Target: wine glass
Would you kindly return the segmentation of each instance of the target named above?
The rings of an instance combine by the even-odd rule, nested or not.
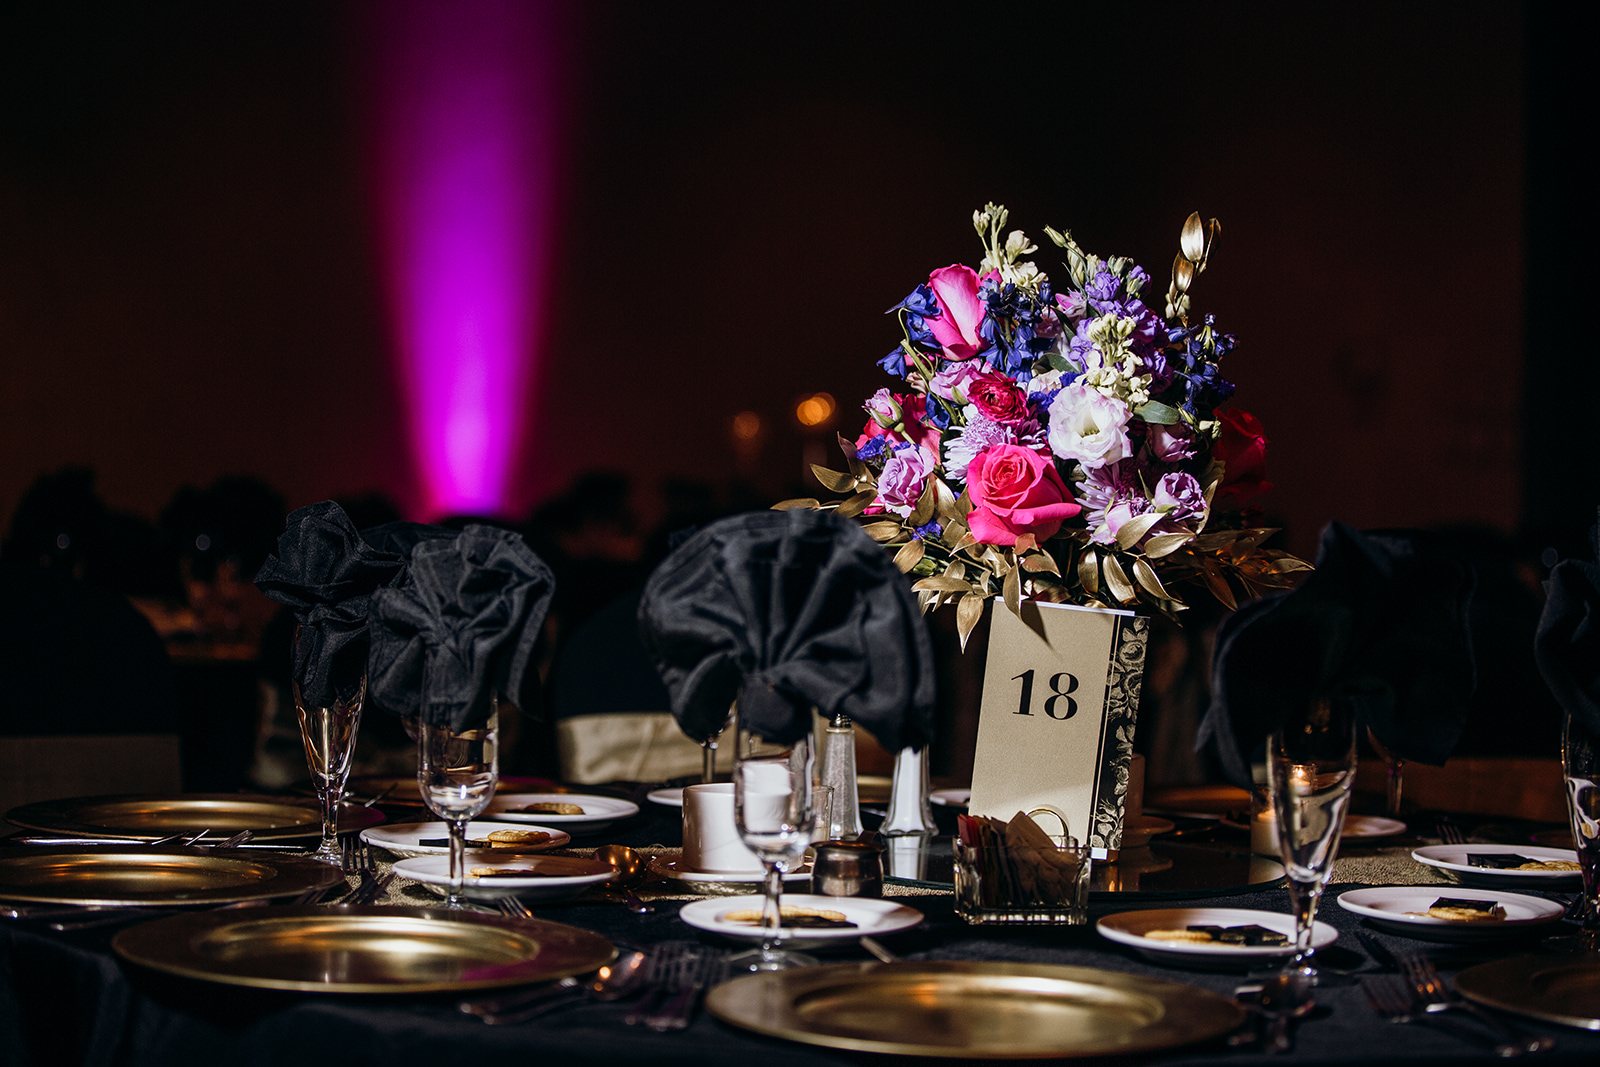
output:
[[[768,971],[815,964],[811,957],[780,948],[780,901],[783,875],[799,866],[812,837],[815,820],[813,801],[814,752],[809,733],[792,742],[775,743],[749,728],[741,716],[737,718],[735,775],[735,821],[742,841],[763,862],[765,895],[761,924],[762,942],[760,950],[734,957],[732,964],[737,970]]]
[[[418,737],[418,784],[423,800],[432,813],[449,825],[450,884],[445,908],[472,910],[460,899],[465,875],[464,863],[466,826],[491,803],[498,780],[498,701],[492,701],[490,718],[481,726],[458,732],[443,724],[420,722]]]
[[[1352,792],[1357,762],[1355,719],[1329,699],[1312,701],[1268,738],[1269,783],[1277,824],[1279,854],[1287,872],[1295,922],[1295,952],[1286,970],[1309,984],[1317,981],[1311,939],[1316,911],[1323,891],[1330,878]]]
[[[715,780],[715,769],[716,753],[721,735],[732,721],[734,716],[734,709],[730,708],[728,717],[718,731],[705,738],[701,743],[703,754],[701,783],[706,784],[712,784]]]
[[[1600,952],[1600,739],[1569,713],[1565,718],[1562,740],[1562,761],[1574,844],[1581,870],[1585,903],[1580,934],[1580,947],[1587,952]]]
[[[309,771],[320,806],[322,830],[321,841],[307,856],[314,860],[335,864],[342,863],[337,828],[338,811],[351,765],[366,688],[366,678],[363,674],[354,693],[347,698],[335,698],[330,705],[324,706],[306,700],[298,676],[292,680],[293,696]],[[295,639],[297,645],[309,635],[297,628]]]

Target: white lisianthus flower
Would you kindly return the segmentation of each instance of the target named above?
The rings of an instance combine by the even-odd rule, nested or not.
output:
[[[1090,469],[1117,462],[1133,454],[1126,427],[1131,413],[1125,404],[1104,394],[1079,380],[1063,388],[1051,403],[1048,436],[1049,446],[1057,457],[1077,462]]]

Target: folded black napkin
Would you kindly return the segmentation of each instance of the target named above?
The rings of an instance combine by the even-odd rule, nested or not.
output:
[[[1546,600],[1535,638],[1535,658],[1547,685],[1563,709],[1590,732],[1600,737],[1600,565],[1591,560],[1569,559],[1556,563],[1545,586]],[[1600,525],[1590,530],[1591,544],[1596,560],[1600,560]]]
[[[1394,757],[1442,766],[1463,731],[1476,677],[1466,614],[1475,579],[1469,566],[1433,548],[1431,536],[1419,531],[1359,532],[1335,521],[1324,530],[1314,572],[1295,590],[1246,604],[1221,623],[1214,656],[1211,704],[1199,733],[1197,748],[1212,743],[1229,780],[1247,788],[1252,784],[1247,755],[1288,718],[1323,698],[1351,712]]]
[[[686,735],[700,741],[721,731],[735,697],[747,726],[776,741],[795,741],[811,728],[813,707],[829,717],[842,712],[869,731],[891,751],[929,744],[933,735],[935,683],[931,644],[907,578],[893,564],[889,553],[852,522],[827,511],[794,510],[745,513],[708,525],[672,552],[647,581],[639,609],[640,637],[669,690],[675,715]]]
[[[254,581],[267,597],[290,608],[303,631],[295,646],[294,675],[307,702],[321,707],[355,695],[367,666],[369,600],[373,591],[401,578],[405,566],[404,553],[379,548],[365,541],[338,504],[328,501],[298,509],[289,516],[275,553],[266,560]]]
[[[450,539],[423,537],[414,546],[405,583],[376,591],[372,597],[371,651],[368,659],[369,691],[375,703],[391,711],[461,731],[481,725],[489,718],[492,692],[525,709],[534,708],[540,683],[533,653],[554,591],[554,575],[517,532],[471,524]]]

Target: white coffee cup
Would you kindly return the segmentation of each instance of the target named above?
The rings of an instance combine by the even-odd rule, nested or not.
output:
[[[683,793],[683,858],[685,867],[694,871],[722,873],[759,872],[764,869],[760,859],[743,844],[739,836],[735,819],[733,783],[687,785]]]

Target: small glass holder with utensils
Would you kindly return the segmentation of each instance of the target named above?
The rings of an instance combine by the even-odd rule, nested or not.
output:
[[[1063,819],[1061,834],[1048,834],[1027,814],[1019,813],[1009,822],[977,816],[958,816],[959,834],[953,843],[956,915],[969,924],[1082,925],[1086,924],[1092,851],[1069,835]]]

